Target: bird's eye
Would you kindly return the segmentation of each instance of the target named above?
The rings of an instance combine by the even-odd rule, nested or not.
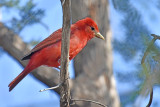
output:
[[[90,27],[92,28],[90,29],[94,31],[96,29],[94,27]]]

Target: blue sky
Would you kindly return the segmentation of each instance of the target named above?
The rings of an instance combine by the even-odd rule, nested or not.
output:
[[[0,86],[1,84],[0,93],[0,107],[9,107],[7,106],[16,107],[21,107],[23,104],[23,107],[31,106],[33,107],[40,106],[44,107],[44,105],[48,107],[52,106],[59,107],[59,97],[54,93],[50,91],[42,92],[40,94],[39,90],[42,89],[47,88],[44,84],[40,83],[40,82],[30,75],[26,76],[16,87],[13,91],[9,93],[8,90],[8,85],[23,69],[13,58],[6,53],[5,53],[0,56]],[[48,30],[39,24],[37,24],[30,26],[26,27],[20,34],[21,38],[26,42],[28,42],[34,39],[35,40],[42,40],[45,38],[54,31],[62,27],[62,12],[61,5],[59,0],[48,0],[47,2],[44,0],[35,0],[33,1],[37,4],[37,8],[41,8],[45,10],[45,16],[42,20],[49,28]],[[149,2],[151,1],[146,2],[143,0],[140,1],[138,0],[133,1],[135,2],[131,1],[134,7],[135,6],[138,11],[144,16],[144,20],[143,20],[146,25],[151,31],[157,34],[160,34],[160,18],[159,11],[152,5],[156,2]],[[113,57],[114,55],[114,62],[113,66],[114,72],[119,70],[120,71],[126,71],[126,73],[134,71],[135,67],[133,66],[139,61],[140,57],[138,54],[135,60],[130,62],[126,62],[123,58],[118,52],[114,52]],[[111,26],[112,28],[114,39],[118,39],[122,41],[123,41],[122,36],[123,37],[125,29],[121,27],[121,29],[118,27],[121,26],[120,21],[124,18],[117,11],[116,12],[112,6],[111,5],[110,10]],[[137,84],[129,84],[116,81],[117,83],[117,89],[119,93],[125,93],[127,90],[128,92]],[[16,13],[14,9],[8,11],[4,8],[2,8],[2,19],[1,21],[5,23],[6,22],[14,15],[18,16],[17,11]],[[139,104],[143,107],[148,101],[149,97],[141,100],[137,100],[136,103],[141,103]],[[158,93],[160,92],[160,88],[156,87],[154,90],[154,100],[155,102],[158,98]],[[70,66],[70,71],[73,71],[73,63],[71,63]],[[145,12],[146,10],[150,12],[153,15],[149,15],[151,14]],[[151,8],[142,8],[143,6],[149,7]],[[23,0],[22,5],[26,1],[28,0]],[[75,76],[73,75],[75,74],[71,73],[71,77]],[[132,69],[128,70],[128,67]],[[156,24],[158,23],[159,25]]]

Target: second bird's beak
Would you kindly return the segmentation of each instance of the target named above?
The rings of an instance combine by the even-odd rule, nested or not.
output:
[[[98,32],[96,33],[95,34],[96,37],[101,39],[104,40],[105,40],[103,36]]]

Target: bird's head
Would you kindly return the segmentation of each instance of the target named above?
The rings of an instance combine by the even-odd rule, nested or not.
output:
[[[90,36],[90,38],[96,37],[104,40],[104,38],[99,31],[97,24],[90,18],[88,17],[84,19],[83,20],[85,24],[84,23],[85,27],[85,30],[88,36]]]

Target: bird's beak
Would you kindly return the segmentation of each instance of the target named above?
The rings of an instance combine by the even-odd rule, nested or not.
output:
[[[104,40],[105,40],[103,36],[98,32],[96,33],[95,34],[96,37],[101,39]]]

